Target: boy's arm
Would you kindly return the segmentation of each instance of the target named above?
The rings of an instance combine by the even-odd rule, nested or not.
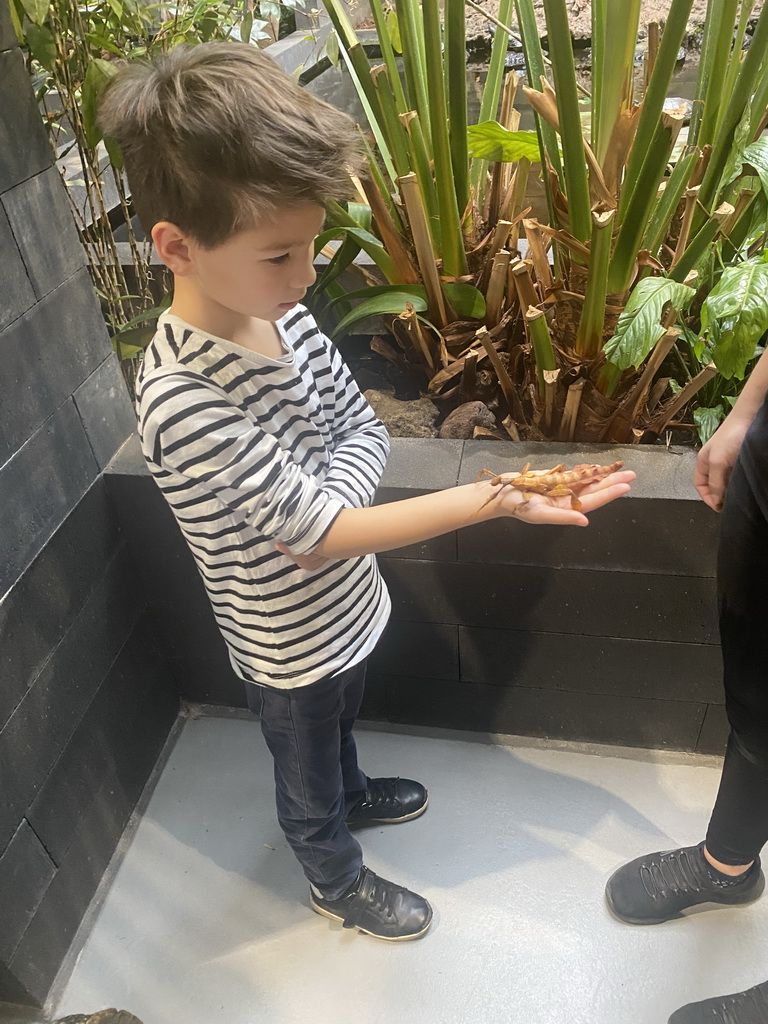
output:
[[[321,389],[323,404],[330,403],[329,418],[332,425],[333,449],[330,467],[323,482],[324,488],[342,500],[347,507],[360,508],[368,506],[372,500],[380,481],[390,446],[387,431],[362,394],[335,346],[325,337],[321,336],[322,343],[328,348],[331,382]]]

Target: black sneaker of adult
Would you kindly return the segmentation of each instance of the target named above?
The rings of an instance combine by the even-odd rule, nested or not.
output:
[[[377,875],[372,871],[363,866],[356,889],[350,894],[338,900],[323,899],[312,891],[310,895],[311,908],[319,914],[332,919],[342,921],[345,928],[356,928],[360,931],[377,938],[389,941],[404,941],[416,939],[424,935],[430,926],[432,918],[432,908],[424,898]]]
[[[365,796],[348,813],[345,819],[348,825],[357,827],[377,823],[398,823],[415,819],[426,811],[428,803],[428,793],[424,786],[412,780],[396,778],[369,779]]]
[[[701,845],[650,854],[639,858],[619,868],[607,882],[606,897],[609,908],[620,920],[633,924],[656,924],[678,917],[683,910],[697,905],[708,904],[739,906],[753,902],[761,896],[765,885],[765,879],[758,859],[748,871],[731,881],[713,879]]]
[[[768,1020],[768,981],[741,993],[706,1000],[686,1005],[672,1014],[667,1024],[766,1024]]]

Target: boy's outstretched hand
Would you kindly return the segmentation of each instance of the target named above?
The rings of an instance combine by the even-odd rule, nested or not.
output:
[[[572,508],[571,494],[555,495],[525,492],[510,486],[499,489],[493,501],[493,516],[510,516],[533,525],[560,525],[589,526],[587,514],[626,494],[637,475],[632,471],[622,469],[582,488],[576,487],[571,489],[581,504],[581,511]],[[545,476],[549,471],[532,471],[530,475]]]

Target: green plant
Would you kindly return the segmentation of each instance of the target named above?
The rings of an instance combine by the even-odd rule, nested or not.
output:
[[[135,373],[136,359],[151,338],[158,313],[170,302],[162,282],[155,283],[150,263],[150,244],[135,230],[120,152],[108,139],[103,139],[95,120],[98,93],[115,71],[115,61],[151,57],[180,43],[235,39],[261,44],[275,38],[281,12],[299,6],[302,0],[260,0],[179,0],[175,3],[128,0],[9,0],[12,20],[30,72],[54,154],[61,167],[74,159],[77,172],[65,176],[72,211],[87,254],[90,272],[130,388]],[[126,242],[121,245],[116,241],[110,193],[115,194]]]
[[[593,54],[589,128],[585,130],[565,0],[544,0],[553,82],[549,82],[531,0],[514,0],[529,73],[525,93],[536,114],[536,133],[520,133],[511,104],[517,78],[502,73],[507,36],[500,28],[495,36],[479,125],[467,127],[462,3],[446,2],[442,60],[436,0],[398,0],[390,17],[372,0],[384,64],[372,70],[338,0],[325,0],[344,58],[366,107],[371,130],[370,179],[359,186],[369,212],[367,248],[391,289],[376,292],[376,309],[401,314],[405,296],[418,285],[426,289],[427,310],[411,302],[421,325],[418,342],[392,321],[402,351],[388,353],[421,367],[429,377],[428,393],[448,406],[472,396],[473,381],[513,436],[589,440],[655,440],[693,398],[713,381],[743,376],[748,343],[709,343],[719,328],[718,301],[736,278],[722,268],[741,263],[765,225],[768,145],[762,137],[768,105],[768,6],[758,18],[750,47],[741,51],[753,3],[748,0],[709,0],[693,116],[686,140],[681,116],[663,110],[693,0],[672,0],[666,24],[646,57],[644,90],[635,84],[634,57],[640,17],[640,0],[615,5],[593,0]],[[344,241],[319,285],[334,285],[333,306],[345,308],[337,271],[354,260],[356,217],[340,210],[332,224]],[[541,161],[549,223],[527,220],[525,190],[532,162]],[[481,292],[486,314],[472,316],[448,295],[446,285],[460,282]],[[493,394],[476,372],[480,362],[499,378]],[[346,307],[343,330],[372,309]],[[501,0],[498,21],[509,24],[513,0]],[[403,77],[395,61],[395,25],[402,45]],[[518,238],[523,231],[528,243],[527,259],[519,259]]]

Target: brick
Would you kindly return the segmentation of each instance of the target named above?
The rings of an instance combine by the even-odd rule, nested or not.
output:
[[[719,647],[712,645],[659,642],[655,641],[461,626],[459,633],[462,681],[480,683],[684,701],[722,703],[722,665]]]
[[[45,133],[21,52],[16,48],[0,52],[0,109],[3,113],[0,123],[0,194],[49,167],[53,162],[53,154]]]
[[[0,465],[13,456],[34,433],[72,394],[87,377],[102,364],[110,349],[103,320],[94,300],[88,272],[84,270],[47,297],[0,334],[0,349],[3,355],[3,372],[0,378],[0,405],[4,411],[0,432]]]
[[[35,295],[5,212],[0,205],[0,249],[3,261],[3,286],[0,290],[0,331],[32,307],[35,301]]]
[[[459,679],[459,654],[458,631],[456,626],[431,623],[391,621],[370,658],[370,668],[373,673],[398,674],[431,678]]]
[[[382,720],[407,724],[577,741],[636,746],[657,749],[695,750],[707,705],[666,700],[650,700],[614,695],[576,693],[521,687],[500,687],[443,680],[427,680],[414,677],[377,676],[372,681],[377,688],[385,687],[385,693],[378,704],[387,708]]]
[[[390,454],[380,483],[383,488],[407,489],[416,493],[442,489],[453,486],[458,482],[464,447],[463,441],[422,438],[392,438]]]
[[[118,361],[114,355],[109,355],[74,393],[74,400],[99,467],[104,469],[122,445],[136,431],[136,417]]]
[[[33,560],[96,478],[98,470],[73,403],[69,400],[55,412],[12,459],[0,468],[0,494],[4,495],[0,508],[0,594],[4,594]]]
[[[479,564],[450,564],[380,557],[380,564],[393,600],[393,617],[405,621],[427,621],[585,635],[713,644],[718,643],[714,581],[705,578],[669,577],[652,574]]]
[[[86,265],[85,252],[80,243],[64,185],[56,167],[52,167],[5,193],[0,200],[3,205],[38,299],[43,298]],[[96,296],[91,292],[91,301],[96,307]]]
[[[0,776],[4,781],[4,798],[0,808],[0,850],[6,846],[19,820],[31,803],[69,740],[126,640],[143,607],[143,601],[126,553],[122,551],[87,601],[71,628],[49,659],[0,734]]]
[[[139,688],[143,712],[130,730],[134,743],[129,762],[112,764],[94,800],[80,823],[61,865],[10,963],[11,971],[36,999],[44,1000],[112,856],[144,786],[152,771],[175,717],[176,702],[168,699],[167,666],[149,617],[145,616],[126,645],[112,671],[120,676],[123,689],[134,686]]]
[[[3,925],[0,931],[0,960],[9,962],[55,874],[55,865],[27,821],[22,820],[7,849],[0,859],[0,901]]]
[[[120,545],[120,530],[113,507],[107,496],[103,480],[99,478],[70,513],[23,575],[0,601],[0,694],[0,730],[78,615],[87,599],[104,575]]]

